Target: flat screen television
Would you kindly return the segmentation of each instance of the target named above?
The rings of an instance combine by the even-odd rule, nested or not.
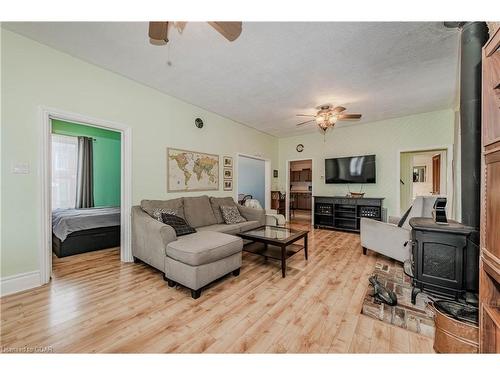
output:
[[[375,155],[365,155],[363,156],[359,156],[336,158],[325,159],[325,182],[329,184],[360,183],[376,183],[376,172]]]

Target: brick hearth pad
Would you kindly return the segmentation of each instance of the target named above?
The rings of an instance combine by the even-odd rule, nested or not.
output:
[[[399,303],[395,306],[389,306],[372,298],[373,288],[366,279],[368,285],[363,304],[361,313],[365,315],[414,332],[433,338],[435,329],[434,324],[433,315],[427,306],[427,302],[431,300],[426,293],[418,293],[415,306],[411,302],[411,293],[412,287],[410,278],[403,273],[403,264],[386,257],[379,255],[373,273],[377,275],[380,282],[387,288],[395,292]]]

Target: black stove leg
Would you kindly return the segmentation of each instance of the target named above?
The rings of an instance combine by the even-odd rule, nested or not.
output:
[[[411,302],[414,306],[416,303],[416,298],[417,294],[421,293],[420,292],[420,290],[415,287],[412,288],[411,298]]]

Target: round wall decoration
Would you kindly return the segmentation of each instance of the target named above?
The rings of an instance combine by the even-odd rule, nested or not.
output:
[[[195,122],[196,127],[201,129],[203,126],[204,125],[202,120],[201,118],[197,118],[196,117]]]
[[[298,152],[302,152],[304,149],[304,145],[302,144],[298,144],[296,147],[296,151]]]

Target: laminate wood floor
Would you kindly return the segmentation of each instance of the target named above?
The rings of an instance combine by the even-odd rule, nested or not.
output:
[[[290,222],[293,224],[302,224],[306,225],[310,223],[311,223],[311,217],[312,211],[304,210],[293,210],[293,215]]]
[[[367,278],[373,269],[377,256],[371,251],[367,257],[362,255],[358,235],[324,230],[311,230],[309,239],[309,261],[304,260],[302,251],[289,260],[286,278],[282,278],[279,263],[244,252],[241,274],[237,277],[228,276],[211,285],[198,300],[191,299],[189,291],[183,287],[169,288],[163,280],[161,273],[144,264],[120,263],[118,249],[111,249],[54,260],[53,280],[50,284],[28,291],[1,298],[1,344],[4,350],[17,347],[51,347],[54,352],[103,352],[258,353],[334,353],[357,352],[412,353],[433,352],[431,339],[361,315],[360,311],[367,284]],[[309,228],[294,223],[294,227]]]

